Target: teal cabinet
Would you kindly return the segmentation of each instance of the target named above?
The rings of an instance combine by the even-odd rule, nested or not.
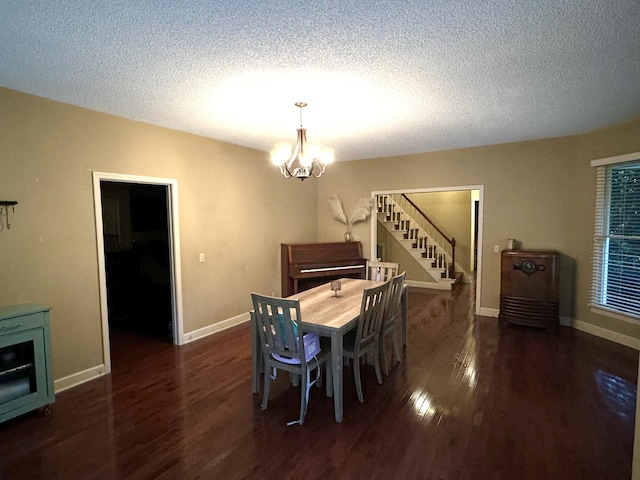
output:
[[[25,304],[0,308],[0,423],[33,410],[44,407],[43,412],[48,414],[55,399],[51,362],[49,315],[49,307],[32,304]]]

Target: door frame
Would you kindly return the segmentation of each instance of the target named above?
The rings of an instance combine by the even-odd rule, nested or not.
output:
[[[107,298],[106,264],[104,246],[102,211],[101,181],[111,182],[130,183],[152,185],[162,185],[167,187],[167,202],[170,266],[170,276],[172,303],[172,341],[174,345],[184,345],[183,311],[182,296],[178,197],[178,183],[176,179],[101,172],[93,172],[92,173],[93,181],[94,205],[97,241],[98,269],[104,367],[107,374],[111,372],[110,338],[109,331],[109,316]]]
[[[413,189],[402,189],[388,190],[372,191],[371,195],[375,198],[378,195],[390,194],[442,192],[457,191],[471,191],[475,190],[479,191],[479,196],[478,200],[479,204],[478,213],[478,241],[477,245],[478,253],[476,273],[476,291],[475,314],[480,315],[481,309],[482,257],[483,231],[484,185],[470,185],[468,186],[460,186],[440,187]],[[371,216],[370,224],[371,236],[371,247],[370,258],[376,258],[377,234],[377,213]],[[375,212],[378,212],[374,204],[374,206]]]

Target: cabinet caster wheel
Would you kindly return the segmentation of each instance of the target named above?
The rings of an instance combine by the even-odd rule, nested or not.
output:
[[[39,414],[44,417],[45,417],[49,416],[52,412],[52,405],[49,404],[43,407],[39,410]]]

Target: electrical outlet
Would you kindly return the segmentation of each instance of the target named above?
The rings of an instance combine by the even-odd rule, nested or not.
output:
[[[494,253],[500,253],[500,245],[494,245]]]
[[[199,256],[199,261],[200,263],[204,263],[205,261],[205,255],[204,253],[200,253]]]

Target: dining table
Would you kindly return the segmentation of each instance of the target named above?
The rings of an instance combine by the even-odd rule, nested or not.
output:
[[[291,295],[288,299],[298,299],[300,306],[302,331],[306,333],[314,333],[321,336],[330,338],[332,375],[335,421],[339,423],[343,422],[343,338],[345,334],[356,327],[360,313],[363,293],[365,289],[380,286],[383,282],[369,280],[349,278],[341,278],[340,283],[341,289],[335,293],[331,288],[331,282]],[[253,390],[254,394],[259,393],[262,356],[258,339],[256,320],[253,312],[251,312],[252,332],[252,360]],[[406,345],[407,289],[405,285],[402,297],[402,319],[403,345]]]

